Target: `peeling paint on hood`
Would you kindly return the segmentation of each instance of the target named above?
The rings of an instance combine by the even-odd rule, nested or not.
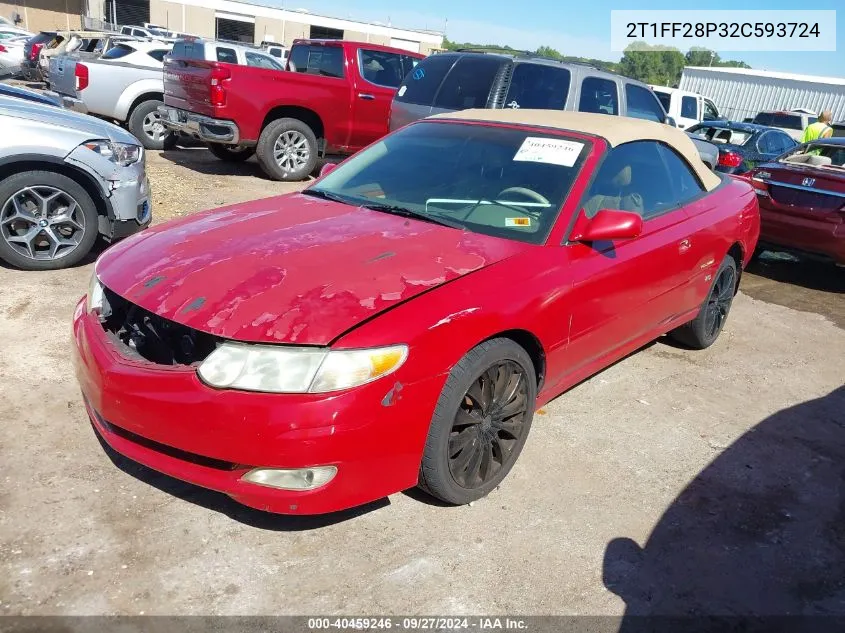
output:
[[[487,236],[296,194],[291,194],[208,211],[150,229],[107,250],[96,265],[99,278],[112,291],[162,317],[211,334],[240,341],[325,345],[360,322],[420,293],[501,260],[531,247],[519,242]]]

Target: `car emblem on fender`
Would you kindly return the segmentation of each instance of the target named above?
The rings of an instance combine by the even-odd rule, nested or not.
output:
[[[815,179],[813,178],[804,178],[802,181],[802,185],[808,187],[813,186],[814,182],[815,184]]]

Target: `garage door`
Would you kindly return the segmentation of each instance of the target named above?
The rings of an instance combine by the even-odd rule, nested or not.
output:
[[[419,42],[395,38],[391,38],[390,42],[390,46],[396,48],[402,49],[414,52],[419,52]]]
[[[254,17],[217,11],[215,16],[216,18],[216,39],[223,41],[254,44],[255,22]]]

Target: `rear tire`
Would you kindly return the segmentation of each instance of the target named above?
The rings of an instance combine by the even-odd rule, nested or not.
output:
[[[690,322],[671,332],[670,337],[682,344],[693,349],[702,350],[713,344],[720,335],[728,316],[736,290],[737,278],[737,269],[735,260],[729,254],[723,261],[714,277],[710,292],[698,315]]]
[[[157,108],[164,104],[159,100],[149,100],[141,103],[135,107],[130,116],[128,122],[129,131],[137,138],[146,149],[157,150],[171,149],[175,146],[177,139],[177,134],[165,128],[158,113]]]
[[[75,265],[89,253],[98,236],[98,215],[94,201],[81,185],[67,176],[48,171],[29,171],[15,174],[0,182],[0,259],[15,267],[25,270],[57,270]]]
[[[316,136],[311,128],[301,120],[290,118],[282,118],[269,123],[261,133],[256,149],[257,158],[264,172],[275,180],[291,182],[304,180],[314,171],[318,157],[318,148]]]
[[[501,483],[517,460],[529,433],[535,407],[537,386],[534,365],[526,351],[511,339],[497,338],[482,343],[468,352],[452,369],[436,405],[425,446],[417,486],[437,498],[451,504],[465,504],[484,497]]]
[[[224,161],[236,163],[246,161],[255,154],[255,147],[226,145],[217,143],[207,143],[208,150],[217,158]]]

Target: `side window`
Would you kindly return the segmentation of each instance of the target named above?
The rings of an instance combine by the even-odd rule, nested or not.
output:
[[[408,72],[395,97],[396,101],[427,106],[431,106],[434,100],[435,95],[444,78],[456,61],[456,56],[448,54],[437,54],[427,58],[413,68],[413,72]]]
[[[665,114],[661,107],[661,105],[655,97],[649,90],[637,85],[628,83],[625,87],[627,106],[627,116],[637,118],[650,120],[662,123],[665,118]]]
[[[775,138],[771,132],[763,132],[757,140],[756,146],[759,153],[766,154],[775,153],[774,144],[774,138]]]
[[[566,68],[544,64],[528,63],[519,63],[515,66],[505,102],[505,108],[554,109],[564,109],[569,91],[571,74]]]
[[[681,117],[698,120],[699,116],[698,114],[697,99],[691,96],[683,96],[681,104]]]
[[[646,221],[669,208],[676,206],[678,202],[671,177],[663,157],[660,144],[654,141],[636,141],[618,146],[611,150],[601,165],[591,186],[585,197],[583,207],[588,217],[593,217],[600,209],[612,209],[638,212]]]
[[[273,56],[278,58],[282,58],[282,54],[281,49],[276,49],[272,48],[268,50],[269,54]]]
[[[164,58],[169,52],[167,49],[159,49],[153,50],[146,53],[151,57],[160,62],[163,62]]]
[[[100,59],[107,60],[114,59],[118,59],[128,55],[135,51],[134,49],[126,45],[122,44],[118,44],[110,49],[102,55]]]
[[[674,203],[680,205],[685,203],[698,196],[705,191],[698,178],[685,159],[668,146],[658,143],[658,150],[664,160],[669,177],[673,185],[675,196]]]
[[[290,66],[292,71],[338,78],[344,78],[344,65],[343,50],[337,46],[319,46],[297,45],[292,48],[290,55]]]
[[[703,120],[706,121],[714,120],[718,119],[718,114],[716,110],[714,105],[709,101],[705,99],[703,102]]]
[[[228,48],[218,47],[216,50],[216,57],[217,61],[226,63],[237,64],[237,57],[236,53],[234,49]]]
[[[780,140],[780,147],[778,150],[779,154],[790,150],[795,147],[798,143],[791,137],[786,134],[779,132],[774,132]]]
[[[273,60],[265,55],[247,51],[245,54],[246,61],[248,66],[257,67],[266,69],[279,70],[283,69]]]
[[[385,87],[398,88],[404,78],[401,55],[387,52],[362,49],[359,52],[359,66],[363,78],[370,83]]]
[[[131,27],[124,26],[123,28],[122,26],[121,33],[124,34],[131,35],[132,31]]]
[[[671,108],[671,94],[663,91],[654,90],[654,93],[657,97],[666,113],[669,113]]]
[[[612,80],[595,77],[586,77],[582,82],[578,109],[582,112],[588,112],[618,115],[619,111],[618,106],[618,94],[616,82]]]
[[[494,78],[503,62],[500,58],[484,56],[467,56],[459,59],[446,77],[435,98],[434,107],[455,110],[460,110],[474,108],[485,108],[490,94]]]

